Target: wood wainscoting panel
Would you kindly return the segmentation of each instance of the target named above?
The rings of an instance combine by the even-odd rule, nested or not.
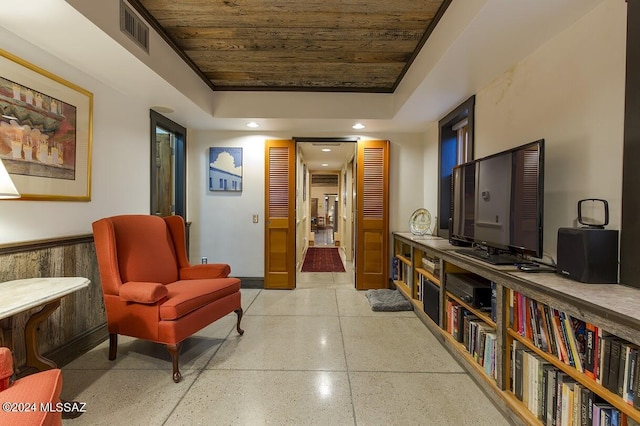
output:
[[[70,361],[69,356],[62,353],[60,349],[97,330],[106,337],[104,327],[106,320],[99,274],[92,235],[43,240],[25,243],[0,245],[0,282],[34,277],[79,276],[88,278],[91,282],[88,288],[67,296],[61,300],[61,306],[47,320],[42,323],[38,332],[39,351],[44,354],[57,353],[52,358],[59,366],[63,360]],[[16,367],[24,366],[26,361],[24,335],[25,325],[30,315],[38,311],[35,309],[15,316],[10,320],[13,337],[13,348]],[[10,322],[4,321],[3,326]]]

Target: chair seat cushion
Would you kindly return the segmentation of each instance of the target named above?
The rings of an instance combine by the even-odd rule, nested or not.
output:
[[[25,425],[47,425],[60,424],[61,412],[55,412],[56,408],[56,404],[60,402],[60,395],[62,388],[62,377],[61,370],[57,369],[52,369],[30,375],[16,381],[6,390],[1,393],[0,400],[4,402],[26,403],[27,402],[36,404],[36,411],[26,412],[4,412],[0,411],[0,424]],[[52,411],[49,412],[40,410],[40,402],[45,403],[52,402]]]
[[[198,309],[203,306],[225,297],[236,292],[240,291],[240,280],[236,278],[220,278],[216,279],[207,279],[185,280],[178,281],[166,285],[168,292],[168,299],[160,305],[160,319],[167,321],[176,320]]]

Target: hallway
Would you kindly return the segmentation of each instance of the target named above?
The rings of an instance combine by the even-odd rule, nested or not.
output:
[[[121,336],[117,361],[107,361],[108,343],[104,342],[63,368],[63,398],[86,402],[87,412],[77,419],[64,421],[64,425],[266,425],[505,425],[509,424],[477,386],[412,312],[372,312],[363,292],[356,291],[352,282],[353,266],[348,264],[347,273],[299,273],[294,291],[242,289],[245,333],[241,338],[235,331],[235,313],[207,327],[185,342],[181,356],[182,383],[172,383],[170,358],[164,346]]]
[[[319,228],[314,233],[314,246],[331,247],[335,246],[334,235],[333,228],[327,227],[323,229]]]

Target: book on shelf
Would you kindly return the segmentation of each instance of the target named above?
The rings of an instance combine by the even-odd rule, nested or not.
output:
[[[615,338],[610,341],[609,371],[607,382],[602,384],[613,393],[617,393],[618,389],[618,382],[620,361],[621,347],[621,343],[620,339]]]
[[[491,319],[493,322],[497,322],[497,284],[494,282],[492,280],[490,284],[491,288]]]
[[[602,336],[600,340],[600,373],[598,382],[604,387],[608,388],[610,365],[611,345],[611,341],[616,337],[611,335]]]
[[[465,347],[467,351],[469,351],[470,343],[470,338],[471,332],[470,334],[471,323],[476,320],[480,320],[479,319],[477,316],[476,316],[472,314],[464,316],[463,323],[463,344]]]
[[[592,411],[593,407],[594,393],[589,389],[581,385],[580,410],[580,425],[593,425],[593,416]]]
[[[541,304],[543,312],[542,313],[549,346],[548,352],[557,356],[558,356],[558,351],[557,344],[556,335],[553,328],[553,324],[551,310],[549,306],[545,304]]]
[[[497,379],[496,364],[496,346],[497,336],[495,332],[488,332],[485,337],[485,346],[484,344],[485,351],[483,359],[484,363],[483,367],[486,374],[494,379]]]
[[[613,409],[613,406],[607,403],[603,402],[595,402],[593,405],[593,424],[596,425],[605,426],[608,420],[610,425],[611,410]]]
[[[556,426],[556,416],[557,392],[556,393],[557,386],[557,382],[556,382],[558,370],[557,368],[551,368],[546,371],[547,376],[546,383],[545,408],[546,408],[545,421],[546,426]]]
[[[517,315],[517,311],[515,301],[515,292],[512,288],[507,288],[507,295],[509,306],[509,320],[508,327],[511,329],[515,329],[515,318]]]
[[[539,325],[540,331],[540,349],[546,352],[551,353],[551,349],[550,334],[547,322],[546,321],[546,316],[544,312],[544,306],[540,303],[536,303],[535,306],[536,310],[536,314]]]
[[[563,374],[561,380],[557,383],[558,387],[557,391],[558,393],[557,412],[557,419],[560,419],[559,425],[571,425],[573,418],[574,386],[577,381],[570,376]]]
[[[617,394],[623,398],[626,402],[628,397],[629,385],[631,362],[631,352],[635,345],[632,344],[626,341],[622,341],[621,346],[619,366],[618,375]]]
[[[599,331],[598,327],[590,323],[586,323],[586,344],[585,359],[584,374],[595,380],[598,373],[599,359]]]
[[[576,349],[576,355],[579,361],[580,367],[579,371],[584,373],[584,364],[586,356],[586,322],[572,316],[568,316],[570,323],[572,327],[573,339],[575,343]]]
[[[395,255],[392,259],[392,278],[395,282],[396,281],[400,280],[399,267],[400,261]]]
[[[562,326],[559,311],[556,309],[551,308],[551,316],[553,324],[554,335],[556,339],[557,345],[557,357],[563,362],[568,365],[570,365],[567,344],[566,340],[565,335],[562,330]]]
[[[623,399],[627,404],[633,405],[633,395],[635,378],[637,373],[638,350],[638,346],[634,345],[630,345],[629,351],[627,355],[627,360],[626,367],[625,382],[623,386]]]
[[[538,418],[545,424],[548,413],[548,407],[549,377],[549,373],[554,371],[557,369],[551,363],[545,362],[540,370],[539,385],[538,397],[540,402],[539,405]]]
[[[522,360],[523,356],[521,352],[529,350],[528,348],[519,341],[514,339],[511,344],[510,363],[511,370],[510,371],[511,384],[510,391],[520,400],[522,400]]]
[[[577,369],[579,372],[583,372],[582,364],[580,360],[578,345],[576,338],[572,321],[570,316],[564,312],[560,311],[560,316],[563,330],[568,346],[567,348],[569,357],[570,365]]]
[[[465,317],[472,314],[471,312],[454,300],[447,299],[446,305],[447,319],[445,326],[445,330],[457,341],[461,343],[465,342],[464,334],[469,328],[465,329]],[[474,316],[473,320],[480,318]]]

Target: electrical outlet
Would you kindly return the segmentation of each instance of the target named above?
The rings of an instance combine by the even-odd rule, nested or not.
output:
[[[257,223],[259,222],[259,218],[258,214],[253,214],[253,223]]]

